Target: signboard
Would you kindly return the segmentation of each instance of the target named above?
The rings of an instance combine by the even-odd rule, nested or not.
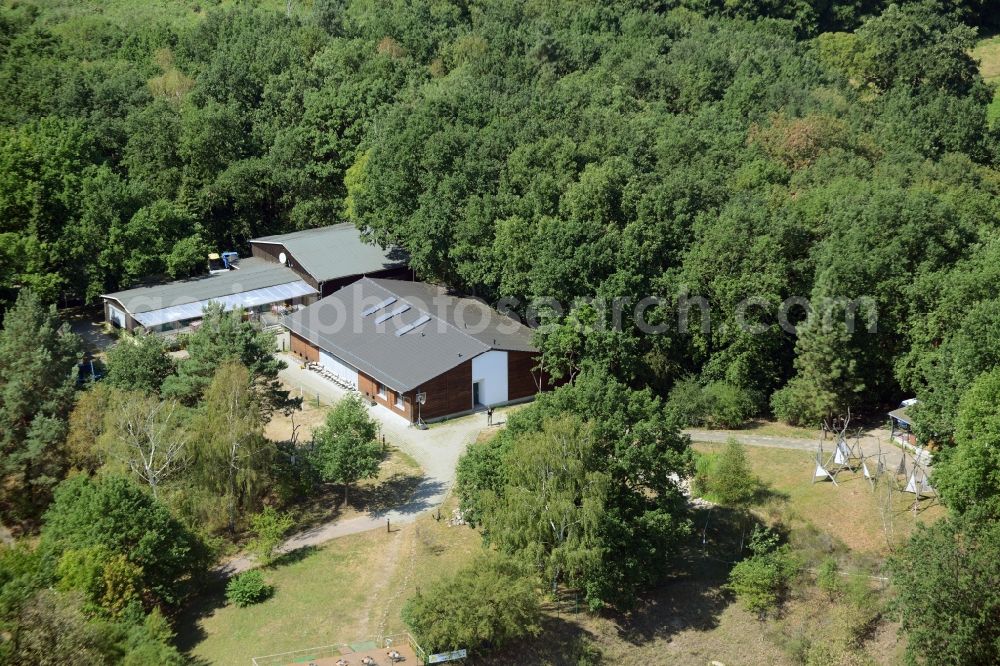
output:
[[[453,652],[434,654],[429,656],[427,660],[428,664],[442,663],[467,658],[467,649],[461,649]]]

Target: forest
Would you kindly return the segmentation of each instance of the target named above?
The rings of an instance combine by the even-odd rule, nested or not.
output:
[[[756,3],[671,7],[669,3],[318,2],[289,11],[248,4],[211,8],[151,4],[135,15],[128,4],[6,3],[0,18],[0,197],[2,304],[28,286],[49,302],[78,303],[153,276],[182,277],[202,270],[207,249],[245,248],[250,237],[350,219],[379,241],[403,245],[419,275],[494,300],[556,299],[564,307],[539,334],[548,369],[567,376],[584,364],[599,366],[626,383],[665,394],[678,386],[724,393],[740,414],[769,413],[804,423],[835,410],[896,403],[903,396],[918,396],[921,434],[948,439],[958,398],[977,375],[997,362],[996,315],[997,128],[985,119],[992,95],[968,49],[997,16],[975,1],[944,10],[931,3]],[[687,294],[705,298],[712,308],[712,327],[644,335],[632,325],[611,326],[595,301],[663,299],[648,315],[671,322],[671,302]],[[875,330],[830,330],[800,308],[791,312],[798,336],[777,325],[778,305],[787,299],[869,299]],[[739,303],[749,298],[752,333],[735,324]]]
[[[174,408],[206,462],[223,450],[224,391],[249,384],[236,419],[254,447],[269,415],[294,408],[262,339],[216,312],[221,331],[194,339],[190,359],[176,365],[151,341],[110,360],[109,387],[81,392],[64,379],[80,352],[47,307],[93,305],[105,293],[153,279],[177,279],[203,272],[206,252],[246,248],[250,238],[350,220],[377,243],[405,248],[418,277],[509,306],[518,316],[545,302],[536,338],[544,371],[572,383],[538,403],[491,444],[463,459],[459,490],[465,508],[507,552],[537,551],[496,514],[499,506],[533,494],[511,451],[543,461],[550,442],[579,441],[579,492],[594,493],[592,540],[636,543],[634,557],[615,562],[593,542],[573,565],[547,552],[546,576],[585,587],[589,604],[627,606],[656,579],[648,567],[687,533],[672,475],[693,469],[679,427],[706,424],[738,425],[758,415],[808,427],[848,409],[875,415],[913,396],[916,435],[938,447],[934,476],[951,516],[914,537],[946,561],[956,533],[970,538],[969,567],[994,571],[987,554],[998,539],[1000,440],[1000,113],[971,51],[978,39],[1000,30],[1000,15],[988,0],[793,0],[583,0],[325,0],[280,2],[3,0],[0,4],[0,311],[8,315],[0,339],[0,443],[4,523],[41,536],[41,547],[0,552],[0,618],[9,626],[48,614],[92,638],[49,588],[61,580],[110,614],[98,652],[137,663],[175,660],[167,619],[206,569],[212,540],[244,523],[266,493],[302,493],[317,472],[261,458],[237,480],[196,473],[157,492],[156,480],[95,476],[113,449],[114,421],[145,410],[169,429]],[[133,544],[81,536],[95,512],[118,501],[131,503],[163,543],[143,542],[143,561],[130,554]],[[970,618],[960,646],[903,619],[920,650],[943,649],[955,663],[988,663],[997,649]],[[645,317],[660,326],[655,336],[605,307],[618,301],[630,310],[651,297]],[[701,299],[711,318],[678,323],[677,307]],[[657,443],[626,457],[635,431]],[[1000,618],[1000,599],[981,600],[989,617]],[[597,461],[620,456],[622,464],[597,471]],[[864,304],[848,327],[850,303]]]

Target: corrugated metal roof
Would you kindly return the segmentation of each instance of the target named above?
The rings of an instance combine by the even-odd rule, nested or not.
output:
[[[364,278],[283,319],[286,327],[394,390],[408,391],[416,388],[467,360],[492,349],[518,351],[537,351],[531,344],[531,329],[500,314],[482,302],[450,295],[444,289],[428,284],[393,280]],[[409,305],[408,309],[380,322],[381,317],[399,309],[402,304]],[[374,306],[389,302],[394,296],[396,301],[373,311]]]
[[[364,239],[358,229],[348,222],[324,227],[252,239],[250,243],[282,244],[294,257],[305,271],[319,282],[356,275],[362,275],[405,265],[407,261],[406,253],[396,247],[384,250]]]
[[[184,305],[220,299],[233,295],[300,281],[300,276],[285,266],[260,259],[247,258],[240,260],[238,269],[164,284],[145,286],[104,295],[101,297],[116,299],[131,315]]]
[[[206,306],[212,302],[220,303],[226,310],[253,307],[275,303],[317,293],[315,289],[302,280],[239,293],[136,314],[135,319],[144,326],[151,327],[173,322],[195,319],[201,316]]]

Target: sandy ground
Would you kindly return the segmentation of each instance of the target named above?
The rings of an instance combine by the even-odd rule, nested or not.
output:
[[[485,415],[475,414],[432,425],[426,430],[417,429],[399,416],[380,406],[370,406],[369,411],[388,442],[413,458],[423,470],[423,476],[408,501],[389,510],[372,512],[344,520],[334,520],[313,526],[292,536],[278,550],[285,553],[309,546],[314,546],[342,536],[411,523],[422,513],[440,508],[454,484],[458,458],[487,426]],[[326,410],[321,406],[334,403],[348,394],[345,390],[310,371],[301,368],[298,360],[287,354],[278,354],[289,366],[279,374],[282,381],[308,404],[302,413],[287,421],[277,420],[268,426],[267,436],[276,439],[289,439],[294,426],[298,428],[299,442],[307,439],[314,428],[321,424]],[[229,576],[253,567],[253,560],[248,556],[240,556],[221,565],[217,570],[220,575]],[[493,422],[501,425],[506,418],[504,414],[514,407],[498,409]]]

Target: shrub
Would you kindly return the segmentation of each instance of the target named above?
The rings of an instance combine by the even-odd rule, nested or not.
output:
[[[703,390],[703,396],[704,412],[703,419],[709,427],[728,428],[733,428],[741,426],[754,415],[755,409],[754,400],[748,391],[727,382],[718,381],[708,384]]]
[[[756,406],[753,397],[748,391],[725,381],[714,381],[703,387],[697,378],[689,377],[676,383],[669,395],[666,408],[668,413],[680,423],[688,426],[705,426],[715,428],[732,428],[741,426],[755,414]]]
[[[696,377],[688,377],[677,382],[670,391],[666,406],[667,412],[676,419],[678,423],[688,426],[698,426],[703,424],[706,411],[705,397],[700,383]]]
[[[255,554],[260,562],[266,565],[271,563],[275,551],[282,542],[284,536],[294,523],[292,516],[288,513],[279,513],[272,507],[268,506],[261,512],[249,518],[255,535],[249,545],[249,549]]]
[[[736,440],[730,437],[723,451],[717,454],[700,455],[696,460],[696,470],[692,489],[695,494],[727,507],[734,508],[746,508],[754,503],[765,486],[753,472],[747,460],[744,447]]]
[[[464,648],[473,649],[485,646],[496,647],[526,634],[537,635],[540,631],[540,606],[534,580],[513,560],[497,555],[488,555],[481,557],[468,567],[416,594],[403,608],[402,617],[423,647],[432,651],[452,650]]]
[[[795,574],[797,567],[786,546],[777,546],[778,537],[769,530],[755,527],[750,540],[751,557],[736,564],[730,573],[728,582],[725,587],[736,594],[746,610],[756,613],[762,621],[768,612],[779,605],[791,579]]]
[[[837,561],[831,557],[824,560],[819,567],[816,578],[818,587],[827,594],[830,600],[835,599],[840,593],[843,587],[839,572]]]
[[[813,426],[819,424],[823,419],[824,415],[811,392],[803,383],[793,379],[786,386],[772,394],[770,401],[772,412],[777,419],[792,425],[805,426]]]
[[[263,601],[270,597],[274,588],[265,582],[262,574],[256,570],[252,570],[237,575],[230,579],[226,588],[226,594],[227,602],[241,608],[249,606]]]

